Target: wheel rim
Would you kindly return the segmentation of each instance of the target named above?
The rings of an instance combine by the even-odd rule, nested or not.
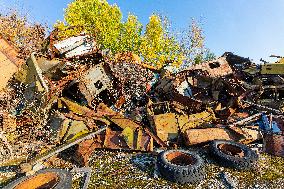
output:
[[[240,157],[241,158],[245,156],[245,154],[243,150],[239,147],[235,145],[229,144],[219,144],[218,147],[219,150],[224,153],[228,155],[236,157]]]
[[[54,188],[57,184],[59,180],[59,178],[57,174],[55,173],[49,172],[51,173],[41,173],[34,176],[26,180],[25,180],[21,183],[17,185],[14,189],[35,189],[39,188],[46,189],[50,189]]]
[[[181,166],[187,166],[195,164],[197,160],[192,155],[182,152],[171,152],[166,155],[167,162],[168,161],[172,164],[178,165]]]

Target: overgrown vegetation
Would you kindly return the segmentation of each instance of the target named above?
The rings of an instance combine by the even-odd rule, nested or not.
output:
[[[111,5],[105,0],[76,0],[70,3],[65,11],[65,22],[59,21],[54,25],[60,32],[60,37],[64,38],[76,35],[82,32],[86,32],[94,36],[101,49],[109,49],[113,55],[117,53],[132,52],[138,55],[147,63],[158,68],[162,67],[169,64],[173,65],[177,67],[184,63],[189,64],[193,64],[214,58],[214,55],[205,48],[203,31],[198,22],[193,21],[188,32],[186,32],[185,40],[179,41],[175,35],[170,31],[168,22],[160,16],[156,14],[152,14],[149,18],[149,22],[144,29],[143,26],[135,15],[129,14],[127,19],[124,23],[122,20],[122,13],[117,5]]]
[[[19,14],[17,11],[11,11],[6,14],[0,14],[0,33],[3,37],[9,41],[17,47],[19,51],[19,55],[23,58],[27,58],[32,52],[36,52],[39,51],[44,40],[46,35],[46,26],[43,25],[38,23],[29,23],[27,17],[27,16]]]
[[[193,20],[189,27],[189,30],[184,33],[181,41],[170,29],[170,25],[167,19],[157,14],[152,14],[149,18],[148,24],[144,27],[139,20],[137,16],[129,13],[126,21],[122,21],[122,14],[120,8],[116,5],[111,5],[105,0],[75,0],[68,5],[65,11],[64,21],[58,21],[54,26],[59,32],[59,38],[62,39],[85,32],[93,36],[98,44],[100,49],[107,49],[111,51],[110,55],[114,55],[117,53],[131,52],[141,57],[143,61],[158,68],[168,65],[172,65],[176,67],[182,65],[186,66],[190,64],[196,64],[205,61],[210,60],[214,58],[214,54],[207,49],[204,44],[205,39],[202,28],[199,22]],[[0,15],[0,34],[15,45],[19,50],[21,58],[27,58],[31,52],[35,52],[39,51],[46,35],[47,27],[38,23],[29,23],[26,15],[21,15],[16,11],[10,11],[9,13]]]

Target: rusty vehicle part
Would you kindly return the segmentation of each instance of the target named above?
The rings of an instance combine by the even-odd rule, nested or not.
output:
[[[132,128],[126,127],[122,132],[118,131],[113,131],[109,129],[106,130],[106,134],[105,138],[104,145],[105,148],[116,149],[127,149],[143,151],[153,151],[153,138],[148,135],[141,129],[138,128],[135,130],[130,129]]]
[[[72,139],[74,139],[82,135],[90,132],[91,128],[88,127],[83,120],[78,121],[76,120],[66,118],[64,115],[58,112],[56,112],[50,116],[48,124],[50,128],[51,133],[50,138],[51,136],[50,140],[54,141],[56,143],[63,143]]]
[[[271,108],[276,109],[282,112],[283,112],[284,108],[284,85],[281,85],[277,86],[266,86],[258,92],[260,93],[256,98],[256,103],[261,105],[263,106],[267,106]]]
[[[154,126],[155,132],[156,130],[157,135],[162,141],[167,142],[167,141],[171,142],[175,142],[176,141],[179,134],[179,130],[178,123],[176,117],[177,116],[173,113],[167,113],[165,114],[155,115],[153,118]]]
[[[252,168],[254,163],[258,160],[258,156],[256,153],[246,146],[242,144],[231,141],[225,140],[215,140],[210,143],[210,152],[211,154],[216,160],[220,165],[227,167],[235,168],[241,170],[248,170]]]
[[[260,74],[267,75],[283,75],[284,73],[284,63],[283,58],[278,62],[274,63],[262,64],[260,67]]]
[[[186,115],[181,115],[177,117],[178,124],[181,131],[181,132],[185,132],[187,130],[191,128],[195,128],[202,125],[202,124],[207,123],[211,123],[216,119],[215,116],[215,115],[212,109],[208,108],[208,109],[202,112],[196,114]]]
[[[108,90],[111,89],[113,85],[112,78],[112,74],[111,76],[108,64],[104,63],[101,63],[89,69],[88,70],[82,77],[82,78],[79,83],[79,88],[82,93],[88,101],[89,104],[92,104],[93,100],[94,100],[101,94],[99,93],[104,93],[104,95],[100,97],[106,99],[107,99],[106,94],[112,95],[110,94],[112,93]]]
[[[129,149],[129,148],[125,140],[123,140],[123,136],[120,134],[123,134],[119,131],[113,131],[109,128],[107,128],[106,133],[105,142],[104,140],[104,145],[106,148],[115,149]]]
[[[200,64],[191,67],[187,70],[200,70],[201,72],[205,72],[205,74],[209,77],[215,78],[219,77],[226,76],[233,73],[233,72],[230,66],[225,57],[219,57],[218,59]]]
[[[62,97],[58,99],[57,98],[58,108],[61,109],[67,108],[69,111],[68,113],[64,113],[64,116],[71,119],[78,121],[84,121],[85,124],[91,129],[96,128],[96,124],[94,124],[98,121],[106,125],[108,125],[111,123],[103,116],[107,113],[105,112],[99,111],[101,112],[96,112],[93,110],[85,106],[83,106],[79,104],[64,97]]]
[[[234,72],[238,74],[244,70],[245,69],[252,66],[252,63],[250,59],[248,58],[243,57],[236,55],[231,52],[226,52],[221,56],[224,57],[225,57],[227,62],[228,62]]]
[[[68,72],[68,75],[61,78],[60,79],[59,81],[49,80],[51,79],[46,78],[49,83],[50,89],[50,91],[48,95],[47,94],[47,99],[45,105],[46,106],[56,99],[58,99],[62,93],[64,88],[69,86],[67,85],[74,81],[74,78],[80,78],[85,72],[87,68],[85,67],[87,66],[83,66],[76,69]]]
[[[224,108],[221,107],[221,103],[220,106],[217,106],[214,111],[216,115],[217,116],[222,119],[224,119],[228,118],[234,114],[236,110],[237,109],[229,108],[226,107]]]
[[[65,142],[70,140],[75,139],[84,134],[89,133],[89,129],[88,128],[84,123],[83,121],[69,120],[67,119],[63,121],[62,126],[58,134],[59,134],[59,139],[61,142]]]
[[[158,136],[151,131],[150,128],[144,127],[145,132],[155,140],[156,143],[157,141],[157,145],[158,144],[163,148],[161,149],[166,149],[168,146],[165,142],[161,140]]]
[[[36,174],[29,176],[20,177],[20,178],[10,183],[6,186],[3,188],[8,189],[31,189],[44,188],[65,189],[71,189],[72,183],[72,176],[70,172],[62,169],[45,169],[38,171]]]
[[[72,112],[76,114],[81,116],[83,115],[87,117],[97,116],[97,114],[91,109],[85,106],[80,105],[77,103],[70,100],[66,98],[63,97],[58,99],[58,108],[63,108],[63,104],[64,105]]]
[[[226,127],[230,130],[233,131],[238,134],[239,134],[243,137],[237,141],[243,144],[248,144],[254,142],[258,140],[261,140],[262,138],[261,132],[259,131],[258,126],[247,126],[245,127]]]
[[[192,93],[194,95],[193,91],[190,92],[190,88],[188,87],[184,88],[184,87],[181,88],[182,83],[184,78],[179,78],[178,76],[174,77],[170,76],[172,77],[165,77],[160,79],[156,85],[154,90],[155,92],[155,96],[159,97],[159,99],[170,101],[175,101],[181,104],[186,107],[187,107],[188,111],[187,113],[198,112],[201,110],[204,103],[201,101],[190,95],[188,95]]]
[[[204,162],[203,160],[197,153],[189,151],[179,150],[167,150],[169,151],[164,151],[159,154],[157,160],[157,166],[161,176],[168,180],[182,184],[190,183],[191,184],[195,184],[200,182],[206,177]]]
[[[166,144],[155,134],[153,132],[148,126],[144,125],[140,122],[126,118],[120,114],[111,109],[104,104],[102,103],[100,103],[96,109],[98,114],[103,115],[107,118],[112,122],[117,125],[123,129],[124,129],[127,127],[129,127],[133,129],[134,130],[138,128],[138,127],[142,127],[147,134],[148,135],[152,137],[161,147],[167,147],[168,145]]]

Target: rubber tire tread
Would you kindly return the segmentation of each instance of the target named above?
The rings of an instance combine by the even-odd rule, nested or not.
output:
[[[159,154],[157,160],[157,167],[162,177],[163,177],[167,180],[181,184],[195,184],[201,182],[206,176],[205,168],[203,159],[197,154],[198,153],[182,150],[167,150],[169,151],[164,151]],[[169,153],[175,152],[177,151],[182,152],[190,155],[196,159],[196,163],[192,165],[184,166],[176,165],[171,163],[166,159],[166,155]]]
[[[210,143],[210,152],[213,157],[221,166],[238,169],[239,170],[250,170],[252,169],[254,164],[258,159],[258,155],[252,150],[245,145],[233,141],[221,140],[215,140]],[[226,154],[219,149],[217,146],[221,144],[228,144],[236,146],[240,148],[244,151],[244,157],[237,157]]]
[[[33,175],[28,176],[24,176],[17,179],[13,181],[3,188],[4,189],[12,189],[16,187],[19,184],[28,179],[33,177],[34,176],[38,174],[51,172],[55,172],[59,178],[59,181],[54,188],[55,189],[71,189],[72,185],[72,176],[70,172],[64,169],[42,169],[44,170],[40,170]]]

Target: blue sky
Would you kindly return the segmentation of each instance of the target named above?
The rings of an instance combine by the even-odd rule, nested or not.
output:
[[[262,58],[269,60],[268,56],[272,54],[280,55],[284,56],[284,0],[193,0],[108,0],[110,4],[116,3],[120,7],[125,19],[129,12],[135,14],[144,25],[148,22],[148,19],[152,12],[160,13],[167,16],[170,20],[172,24],[172,28],[176,31],[183,31],[188,27],[192,18],[202,20],[202,23],[206,38],[206,46],[218,56],[222,55],[223,52],[230,51],[242,56],[251,58],[257,62]],[[63,20],[64,9],[71,0],[0,0],[0,10],[6,10],[10,7],[16,7],[29,12],[30,19],[41,22],[46,22],[51,25],[57,20]]]

